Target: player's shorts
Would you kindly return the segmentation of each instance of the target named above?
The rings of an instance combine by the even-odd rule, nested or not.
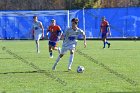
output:
[[[102,33],[102,39],[107,37],[107,33]]]
[[[35,40],[40,40],[42,36],[42,33],[38,34],[37,33],[34,37]]]
[[[64,54],[69,50],[75,50],[76,46],[76,44],[71,44],[73,45],[66,46],[62,46],[61,53],[59,54]]]
[[[58,42],[49,41],[48,45],[50,46],[57,47],[58,46]]]

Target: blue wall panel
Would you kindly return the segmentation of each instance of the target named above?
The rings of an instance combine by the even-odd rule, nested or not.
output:
[[[32,27],[32,17],[33,15],[37,15],[39,20],[42,21],[43,25],[45,29],[45,35],[47,29],[50,24],[50,20],[52,19],[56,19],[57,23],[62,29],[62,31],[66,31],[65,30],[68,26],[68,21],[71,27],[71,19],[75,17],[79,18],[80,21],[79,22],[78,26],[82,29],[84,30],[85,28],[85,32],[88,38],[95,38],[99,37],[100,25],[101,19],[104,15],[109,22],[111,27],[112,36],[110,37],[115,38],[119,38],[128,37],[126,38],[133,37],[140,37],[140,8],[138,7],[131,7],[129,8],[104,8],[77,10],[69,10],[71,11],[66,10],[52,10],[51,12],[47,11],[35,11],[35,13],[31,13],[34,11],[0,11],[0,39],[31,39],[32,37],[31,31]],[[69,21],[68,19],[69,17]]]

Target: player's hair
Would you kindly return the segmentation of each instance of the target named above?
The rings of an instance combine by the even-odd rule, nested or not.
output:
[[[51,19],[51,23],[53,21],[57,21],[55,19]]]
[[[103,15],[102,19],[106,19],[105,15],[104,17]]]
[[[78,18],[73,18],[71,21],[71,22],[75,22],[75,24],[78,24],[79,20]]]
[[[33,16],[33,20],[34,19],[38,16]]]

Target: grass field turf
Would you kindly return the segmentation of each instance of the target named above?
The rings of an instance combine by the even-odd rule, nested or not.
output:
[[[2,41],[1,39],[0,44],[0,93],[140,93],[140,41],[111,41],[111,48],[102,49],[102,41],[87,41],[87,48],[84,48],[83,41],[79,41],[78,44],[77,49],[83,53],[91,57],[100,63],[102,63],[107,66],[111,69],[136,82],[137,84],[136,86],[123,79],[112,73],[111,73],[103,67],[90,60],[77,52],[76,51],[74,60],[71,72],[67,72],[67,68],[69,57],[69,52],[64,56],[57,66],[56,72],[51,70],[51,69],[58,55],[58,52],[54,51],[54,58],[52,59],[49,58],[48,47],[48,41],[40,41],[40,47],[41,53],[37,54],[35,50],[35,45],[34,41],[28,40],[30,41]],[[27,64],[23,63],[22,61],[11,55],[6,52],[7,49],[14,53],[30,63],[32,63],[36,66],[45,71],[39,72],[36,72],[36,69]],[[80,74],[75,71],[79,65],[85,66],[85,72]],[[48,71],[55,77],[55,79],[49,76],[44,74]],[[58,78],[62,80],[68,84],[65,85],[62,84],[57,80]],[[1,49],[6,46],[6,50],[3,50]],[[60,44],[61,47],[62,40]]]

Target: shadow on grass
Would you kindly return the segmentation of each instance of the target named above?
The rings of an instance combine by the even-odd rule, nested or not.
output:
[[[112,50],[140,50],[140,49],[109,49]]]
[[[17,59],[15,58],[0,58],[1,59]]]
[[[0,74],[13,74],[26,73],[46,73],[46,71],[45,70],[42,70],[38,71],[28,71],[16,72],[1,72]]]
[[[103,92],[106,93],[140,93],[140,91],[136,91],[138,92]]]

